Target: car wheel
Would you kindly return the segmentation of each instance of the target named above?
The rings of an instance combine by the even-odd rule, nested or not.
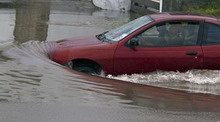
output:
[[[105,75],[104,72],[98,65],[86,63],[77,63],[69,62],[67,65],[67,67],[69,67],[74,70],[85,73],[89,74],[96,75],[104,76]]]
[[[85,65],[86,66],[77,66],[73,67],[74,70],[85,73],[95,75],[95,74],[99,75],[99,74],[95,69]]]

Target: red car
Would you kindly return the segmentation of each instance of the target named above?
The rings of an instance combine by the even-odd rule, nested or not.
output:
[[[157,70],[176,71],[186,71],[190,69],[220,69],[220,20],[214,17],[198,15],[178,13],[163,13],[159,14],[154,14],[141,17],[113,30],[92,37],[77,39],[69,39],[57,41],[57,48],[52,52],[50,54],[51,59],[59,64],[66,65],[75,70],[90,73],[101,74],[103,71],[107,74],[117,75],[122,74],[144,73]]]

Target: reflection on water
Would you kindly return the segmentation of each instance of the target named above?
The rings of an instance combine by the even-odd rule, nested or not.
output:
[[[1,30],[5,30],[0,32],[2,33],[1,34],[0,43],[4,43],[7,42],[15,40],[12,38],[14,38],[13,36],[13,32],[15,24],[15,10],[13,9],[0,9],[0,24]]]
[[[34,0],[30,1],[25,0],[21,1],[17,1],[17,5],[13,8],[1,9],[0,11],[1,20],[0,18],[2,28],[6,28],[0,41],[14,40],[18,44],[32,40],[47,41],[56,40],[66,38],[76,37],[77,36],[94,35],[110,29],[121,24],[126,22],[130,20],[130,13],[126,12],[108,11],[104,10],[100,10],[94,7],[90,1],[77,1],[79,0],[72,1],[68,1],[68,0],[60,2],[56,1],[51,3],[49,2],[41,1],[41,2]]]
[[[31,40],[42,40],[42,41],[46,40],[47,37],[48,25],[45,23],[49,20],[50,8],[49,4],[34,4],[30,6],[25,6],[17,7],[16,10],[16,14],[15,27],[14,32],[15,40],[20,43],[25,42]]]
[[[215,81],[212,74],[218,78],[219,71],[191,71],[188,73],[182,73],[158,72],[144,75],[128,76],[125,75],[116,77],[120,79],[121,77],[131,81],[136,78],[138,82],[142,82],[149,85],[140,84],[87,75],[76,72],[66,68],[50,60],[47,55],[55,46],[54,40],[79,36],[92,35],[108,30],[132,19],[129,13],[123,13],[112,11],[97,10],[89,1],[81,1],[86,7],[80,7],[71,0],[66,2],[60,2],[44,3],[39,2],[28,5],[23,5],[10,9],[0,9],[0,26],[6,24],[10,29],[3,30],[5,34],[0,42],[4,42],[0,47],[0,102],[5,103],[18,102],[63,103],[78,105],[83,105],[103,107],[131,108],[135,110],[145,109],[146,111],[150,109],[155,110],[175,111],[212,112],[220,112],[220,103],[219,105],[220,96],[211,94],[219,94],[218,79],[214,84],[215,88],[205,83],[200,85],[202,85],[201,89],[197,89],[199,84],[195,82],[190,82],[194,80],[188,77],[197,78],[202,78],[208,77],[211,81]],[[163,88],[148,86],[148,85],[158,86],[180,89],[190,91],[191,89],[194,93]],[[5,43],[11,40],[15,40],[13,44]],[[200,94],[196,92],[205,92],[210,94]],[[188,78],[188,81],[181,81]]]

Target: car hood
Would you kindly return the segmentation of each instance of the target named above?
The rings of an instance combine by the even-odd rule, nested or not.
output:
[[[104,42],[99,40],[95,37],[84,37],[86,38],[81,38],[75,39],[77,38],[68,39],[60,40],[55,42],[57,43],[59,47],[75,47],[84,46],[88,46],[95,45],[103,43]]]

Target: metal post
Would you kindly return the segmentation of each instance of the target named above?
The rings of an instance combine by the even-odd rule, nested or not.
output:
[[[163,0],[160,0],[160,5],[159,12],[161,13],[162,12]]]

